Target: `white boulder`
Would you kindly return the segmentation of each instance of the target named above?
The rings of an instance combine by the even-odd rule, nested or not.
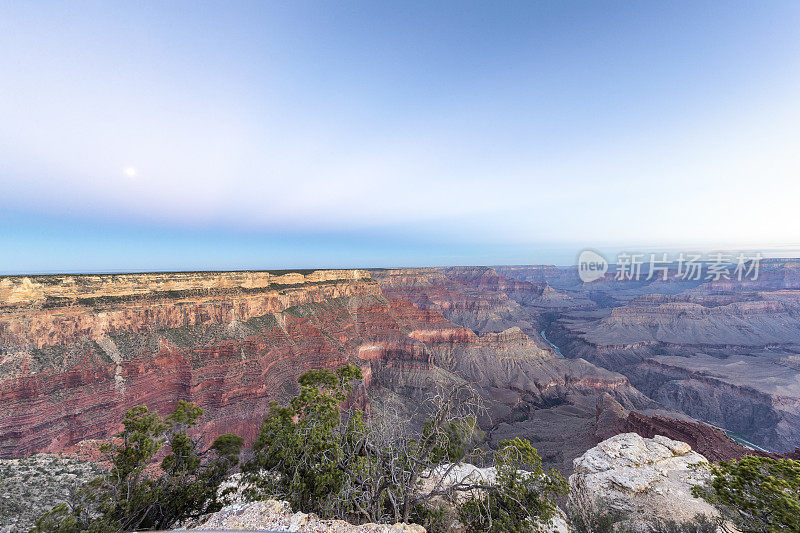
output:
[[[694,452],[688,444],[662,436],[646,439],[635,433],[618,434],[602,442],[574,460],[574,473],[569,477],[570,488],[569,505],[572,511],[579,514],[588,520],[593,516],[606,514],[621,517],[636,529],[645,530],[647,523],[660,519],[681,522],[690,521],[700,514],[712,517],[717,515],[716,510],[704,500],[694,497],[691,492],[693,486],[704,483],[710,477],[708,461],[700,453]]]

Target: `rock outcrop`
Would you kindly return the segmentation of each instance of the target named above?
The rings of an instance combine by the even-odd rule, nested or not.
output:
[[[214,530],[257,531],[261,530],[274,531],[289,531],[297,533],[425,533],[426,529],[419,525],[399,523],[393,525],[372,523],[359,525],[353,525],[341,520],[322,520],[315,515],[292,511],[288,502],[272,500],[247,503],[234,503],[211,515],[208,519],[202,521],[193,529],[200,529],[205,531]]]
[[[635,433],[628,433],[615,436],[602,442],[574,460],[574,472],[569,478],[570,488],[569,505],[572,512],[577,513],[590,523],[593,517],[606,515],[628,523],[639,531],[647,531],[647,524],[660,520],[684,522],[693,520],[697,515],[716,516],[714,508],[702,499],[695,498],[691,493],[692,487],[705,482],[709,478],[708,463],[705,457],[693,451],[688,444],[658,435],[651,439],[646,439]]]

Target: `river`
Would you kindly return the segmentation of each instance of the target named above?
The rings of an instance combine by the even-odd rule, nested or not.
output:
[[[558,347],[549,340],[546,335],[545,330],[542,330],[541,333],[542,338],[551,346],[559,357],[564,358],[565,358]]]

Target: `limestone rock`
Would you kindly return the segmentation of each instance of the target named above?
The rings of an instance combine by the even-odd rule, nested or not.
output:
[[[569,503],[572,510],[587,519],[593,515],[609,514],[624,517],[636,528],[643,529],[645,524],[657,519],[675,520],[679,522],[692,520],[698,513],[713,517],[717,514],[712,506],[691,494],[692,487],[702,483],[709,477],[709,463],[702,455],[693,451],[688,444],[659,435],[648,440],[635,433],[624,433],[607,439],[574,460],[574,473],[569,479],[571,491]]]
[[[287,531],[305,533],[425,533],[425,528],[415,524],[371,524],[354,525],[341,520],[322,520],[315,515],[299,512],[293,513],[288,502],[271,500],[248,503],[234,503],[211,515],[209,519],[198,525],[195,529],[208,530],[252,530]]]

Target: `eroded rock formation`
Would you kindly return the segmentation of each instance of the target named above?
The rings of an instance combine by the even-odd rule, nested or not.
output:
[[[504,290],[530,301],[544,293],[540,285],[504,279],[487,268],[384,271],[372,275],[363,271],[321,271],[301,273],[240,272],[1,278],[0,295],[0,455],[7,457],[65,449],[85,439],[102,439],[117,432],[123,412],[140,403],[164,413],[170,411],[179,399],[195,401],[206,410],[196,433],[209,441],[223,432],[236,432],[252,442],[271,401],[284,401],[297,392],[296,378],[310,368],[333,368],[350,361],[360,366],[365,376],[353,400],[365,404],[370,397],[390,396],[413,404],[430,393],[435,381],[470,381],[486,399],[489,410],[481,422],[494,440],[520,434],[537,440],[547,461],[563,465],[591,445],[591,426],[597,394],[607,392],[628,408],[639,408],[649,402],[620,375],[583,362],[560,359],[536,333],[531,318]],[[433,294],[442,296],[435,305],[426,302]]]
[[[543,313],[551,310],[551,297],[544,282],[513,282],[487,267],[433,269],[391,269],[372,272],[384,293],[393,300],[412,302],[415,307],[440,314],[449,320],[482,336],[480,343],[456,344],[433,338],[427,344],[435,367],[475,384],[487,401],[490,419],[483,422],[492,443],[517,436],[530,439],[536,446],[545,461],[569,472],[574,457],[594,444],[592,440],[596,397],[606,391],[627,408],[643,409],[657,405],[638,391],[620,374],[607,371],[583,360],[571,360],[560,357],[540,335]],[[540,305],[544,297],[549,303]]]
[[[717,512],[711,505],[691,494],[692,487],[706,482],[710,476],[706,458],[691,449],[688,444],[661,436],[646,439],[635,433],[625,433],[607,439],[574,460],[574,472],[569,478],[570,487],[569,506],[572,512],[580,514],[588,524],[597,516],[610,516],[641,531],[649,531],[647,525],[659,520],[668,520],[680,523],[694,520],[697,515],[716,516]]]
[[[763,260],[757,279],[683,280],[673,268],[666,279],[619,281],[610,273],[600,280],[585,284],[580,282],[574,270],[566,269],[555,272],[534,267],[505,267],[497,269],[508,276],[527,281],[542,279],[559,291],[581,303],[573,305],[567,297],[561,300],[563,305],[550,314],[545,327],[548,339],[557,344],[564,355],[571,358],[582,358],[602,367],[624,374],[636,388],[664,407],[725,429],[759,446],[775,451],[793,450],[800,442],[800,367],[797,363],[800,341],[800,265],[797,260]]]

